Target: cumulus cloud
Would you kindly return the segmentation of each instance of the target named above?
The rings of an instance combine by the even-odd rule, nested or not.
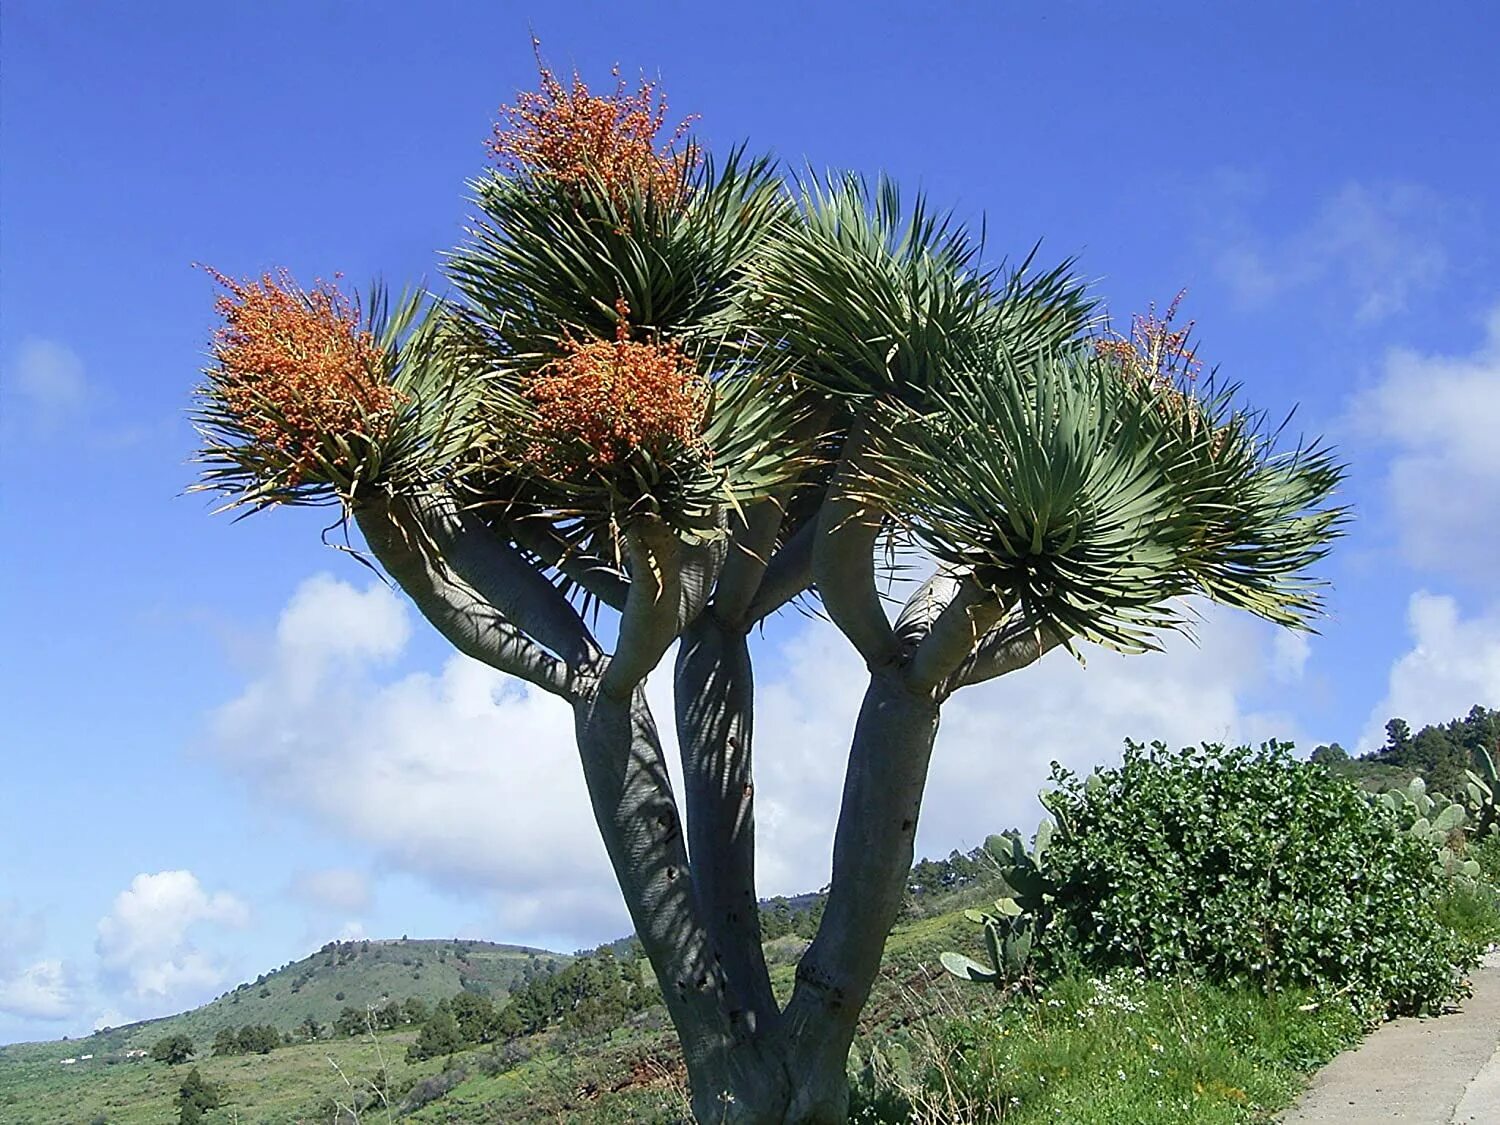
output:
[[[333,868],[299,873],[294,879],[290,889],[293,897],[317,910],[333,913],[363,913],[371,907],[373,897],[369,879],[364,873],[350,869]]]
[[[502,923],[523,935],[559,934],[558,919],[566,914],[580,930],[599,925],[621,926],[624,917],[592,819],[573,743],[571,711],[558,700],[455,653],[434,673],[392,674],[386,667],[405,646],[411,629],[406,604],[379,582],[362,590],[324,575],[305,581],[282,613],[271,658],[245,691],[213,716],[210,735],[213,752],[279,804],[306,812],[371,845],[384,861],[454,889],[496,893]]]
[[[239,898],[225,891],[209,894],[190,870],[138,874],[116,898],[111,911],[98,922],[96,944],[102,980],[123,990],[132,1001],[157,1004],[198,997],[224,981],[227,975],[221,960],[195,946],[189,933],[206,926],[242,927],[249,923],[249,909]]]
[[[1335,286],[1352,297],[1352,311],[1358,321],[1371,322],[1405,311],[1411,298],[1438,285],[1449,265],[1438,225],[1444,210],[1431,191],[1409,184],[1371,186],[1350,182],[1325,199],[1306,223],[1274,238],[1255,232],[1243,218],[1229,223],[1230,229],[1217,238],[1216,271],[1240,303],[1254,307],[1308,288]]]
[[[1400,544],[1407,559],[1419,565],[1458,574],[1492,585],[1500,581],[1500,520],[1495,519],[1495,502],[1500,493],[1500,310],[1498,305],[1488,317],[1486,339],[1476,352],[1467,356],[1428,356],[1400,349],[1388,355],[1380,382],[1355,398],[1352,411],[1354,429],[1391,452],[1385,485]]]
[[[71,973],[61,960],[51,959],[35,962],[9,978],[0,980],[0,1011],[19,1016],[45,1020],[61,1020],[76,1014],[78,1006],[77,987]]]
[[[1370,713],[1359,746],[1359,753],[1371,751],[1384,743],[1384,725],[1392,717],[1404,718],[1414,730],[1463,715],[1475,704],[1500,708],[1500,606],[1491,606],[1488,611],[1466,618],[1454,598],[1418,590],[1408,603],[1408,627],[1413,643],[1411,649],[1398,658],[1390,672],[1386,696]]]
[[[89,393],[82,360],[71,348],[60,342],[28,336],[18,346],[12,363],[8,364],[3,382],[17,399],[22,410],[32,423],[46,429],[54,427],[80,411],[86,403]]]
[[[41,912],[27,912],[14,900],[0,900],[0,1013],[26,1018],[46,1020],[60,1020],[76,1014],[79,1006],[78,985],[72,969],[61,960],[36,956],[42,947],[45,929]]]
[[[363,589],[322,576],[303,585],[282,615],[275,651],[245,692],[213,716],[212,745],[220,759],[282,805],[298,809],[372,846],[384,861],[467,894],[490,895],[493,923],[508,940],[592,942],[611,936],[628,926],[592,817],[577,761],[569,710],[555,699],[455,654],[435,673],[398,673],[390,667],[407,635],[405,604],[378,583]],[[958,694],[945,710],[919,844],[928,853],[977,842],[991,831],[1036,819],[1035,795],[1052,759],[1083,768],[1118,753],[1125,734],[1175,743],[1294,735],[1287,719],[1246,709],[1243,694],[1264,683],[1274,648],[1273,631],[1239,616],[1211,614],[1201,626],[1202,647],[1176,641],[1164,655],[1129,658],[1093,652],[1086,668],[1061,652],[1014,676]],[[814,623],[792,629],[758,650],[757,773],[758,870],[763,894],[800,892],[824,884],[851,731],[867,678],[860,661],[830,625]],[[663,669],[647,685],[671,760],[670,677]],[[338,630],[344,613],[369,613],[360,644],[324,637],[310,623]],[[1295,650],[1282,661],[1299,668],[1306,656]]]

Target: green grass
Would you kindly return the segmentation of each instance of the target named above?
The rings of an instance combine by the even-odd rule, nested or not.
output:
[[[1482,872],[1477,880],[1456,879],[1439,901],[1438,907],[1440,920],[1474,947],[1481,948],[1500,942],[1500,835],[1492,834],[1482,842],[1469,844],[1465,850],[1465,857],[1477,861]]]
[[[405,1045],[415,1037],[413,1032],[399,1032],[374,1040],[341,1039],[283,1047],[267,1055],[199,1059],[176,1068],[144,1059],[61,1067],[54,1061],[37,1060],[0,1066],[0,1120],[9,1125],[84,1125],[101,1117],[111,1125],[160,1125],[177,1119],[173,1102],[179,1085],[194,1065],[206,1080],[222,1085],[225,1093],[224,1107],[207,1115],[206,1122],[276,1125],[333,1120],[318,1113],[323,1102],[334,1097],[349,1101],[349,1092],[330,1059],[356,1082],[379,1072],[382,1055],[394,1082],[403,1083],[442,1068],[440,1063],[408,1067],[404,1061]]]
[[[333,1101],[369,1100],[378,1079],[394,1107],[390,1121],[446,1125],[565,1122],[678,1124],[687,1120],[686,1084],[677,1043],[659,1008],[605,1033],[579,1037],[556,1031],[506,1047],[484,1047],[412,1065],[404,1057],[416,1029],[282,1047],[264,1056],[205,1058],[216,1027],[265,1022],[290,1028],[311,1010],[325,1023],[347,1004],[358,1007],[387,995],[449,996],[462,985],[502,995],[530,953],[481,943],[407,942],[328,949],[251,983],[190,1014],[75,1041],[0,1047],[0,1120],[7,1125],[157,1125],[177,1119],[172,1099],[188,1069],[122,1055],[181,1029],[198,1040],[200,1073],[226,1091],[223,1107],[206,1115],[206,1125],[348,1125],[350,1118],[334,1119]],[[1192,982],[1065,976],[1031,996],[1011,997],[957,980],[936,967],[941,950],[972,948],[976,929],[956,909],[979,891],[896,927],[862,1023],[854,1055],[856,1121],[943,1125],[1061,1122],[1077,1125],[1264,1122],[1295,1100],[1310,1072],[1359,1039],[1364,1028],[1345,1006],[1316,1004],[1300,991],[1272,996]],[[1488,887],[1458,883],[1441,904],[1443,920],[1476,946],[1500,939],[1500,897]],[[783,937],[768,950],[778,995],[788,996],[801,941]],[[463,1078],[424,1106],[403,1105],[422,1081],[460,1070]],[[1489,883],[1500,885],[1499,838],[1469,848]],[[378,1102],[361,1114],[367,1124],[388,1121]],[[64,1068],[57,1060],[86,1053],[97,1057]]]
[[[1058,980],[1034,998],[1014,999],[988,1011],[928,1023],[863,1053],[855,1122],[1068,1122],[1074,1125],[1124,1125],[1160,1122],[1231,1123],[1267,1120],[1294,1099],[1309,1072],[1361,1037],[1361,1023],[1345,1006],[1313,1007],[1309,995],[1295,991],[1272,996],[1187,982],[1145,982],[1120,975],[1107,980],[1073,977]]]

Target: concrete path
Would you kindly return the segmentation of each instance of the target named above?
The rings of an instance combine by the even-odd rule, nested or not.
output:
[[[1380,1026],[1361,1046],[1340,1056],[1317,1074],[1303,1099],[1281,1120],[1288,1125],[1361,1125],[1365,1123],[1401,1121],[1423,1125],[1500,1125],[1500,951],[1491,951],[1473,975],[1473,994],[1457,1012],[1433,1019],[1402,1019]]]

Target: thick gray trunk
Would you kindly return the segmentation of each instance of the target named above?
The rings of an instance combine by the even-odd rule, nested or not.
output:
[[[705,614],[683,633],[676,668],[677,728],[683,763],[689,851],[700,909],[715,951],[728,978],[731,1021],[743,1022],[751,1033],[772,1033],[779,1017],[763,955],[755,877],[754,803],[752,764],[753,675],[745,632],[722,626],[712,614]]]
[[[878,971],[885,942],[901,908],[913,854],[918,815],[939,718],[939,707],[929,694],[913,692],[893,667],[874,670],[855,728],[834,847],[832,882],[820,930],[798,967],[794,993],[783,1016],[790,1072],[797,1082],[786,1120],[801,1125],[837,1125],[848,1117],[846,1062],[859,1019]]]
[[[699,1122],[780,1123],[787,1098],[786,1072],[776,1045],[728,1015],[733,1006],[726,1002],[727,974],[719,962],[698,911],[688,867],[688,856],[656,729],[641,691],[622,701],[596,689],[574,704],[577,739],[593,810],[637,934],[661,984],[664,1001],[680,1037],[693,1092],[693,1110]]]

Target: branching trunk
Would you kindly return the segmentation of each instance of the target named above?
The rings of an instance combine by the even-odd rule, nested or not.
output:
[[[776,1045],[730,1017],[726,972],[720,964],[698,910],[688,866],[688,856],[655,725],[640,690],[627,702],[596,690],[575,703],[577,738],[594,813],[638,936],[656,972],[669,1013],[679,1033],[692,1086],[694,1115],[701,1122],[779,1123],[786,1100],[786,1073]]]
[[[753,674],[745,633],[722,625],[707,613],[683,634],[676,667],[677,729],[683,764],[689,847],[695,888],[705,921],[729,982],[730,1018],[759,1033],[771,1033],[779,1019],[763,955],[755,877],[754,800],[752,765]]]
[[[574,708],[578,746],[593,810],[622,893],[681,1040],[698,1121],[741,1125],[841,1125],[848,1117],[847,1056],[903,898],[941,699],[954,688],[1036,660],[1054,638],[992,625],[1001,612],[975,588],[942,575],[924,587],[891,630],[879,612],[864,569],[839,603],[860,629],[872,676],[854,733],[834,846],[832,884],[819,933],[799,964],[793,996],[784,1012],[776,1006],[763,955],[754,875],[753,680],[746,632],[759,613],[803,589],[816,560],[793,539],[757,579],[751,566],[725,603],[734,620],[703,606],[724,556],[706,556],[687,597],[678,558],[639,544],[615,656],[605,657],[566,599],[487,528],[474,529],[451,504],[367,503],[356,513],[371,549],[440,630],[462,650],[566,698]],[[688,816],[685,830],[641,683],[673,637],[681,637],[675,684]],[[855,520],[828,534],[867,553],[867,529]],[[841,555],[831,548],[821,558],[833,575]],[[788,576],[764,589],[779,567]]]

